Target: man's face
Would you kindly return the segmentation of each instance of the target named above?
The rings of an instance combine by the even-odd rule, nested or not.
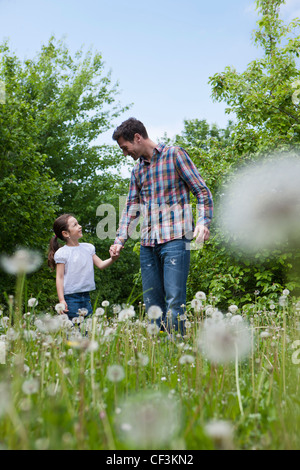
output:
[[[121,137],[117,141],[119,146],[123,152],[124,156],[128,156],[127,155],[131,156],[134,160],[138,160],[142,155],[142,152],[141,137],[139,134],[135,134],[133,143]]]

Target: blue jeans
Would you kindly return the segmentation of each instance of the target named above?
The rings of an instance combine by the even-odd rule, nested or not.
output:
[[[93,311],[91,303],[90,296],[89,292],[80,292],[82,293],[78,293],[68,294],[64,296],[66,302],[68,306],[68,312],[66,312],[71,321],[74,317],[78,317],[78,309],[82,309],[84,308],[88,310],[88,315],[86,316],[92,315]]]
[[[161,320],[170,332],[172,327],[184,334],[183,321],[178,322],[178,317],[184,313],[186,302],[186,286],[190,263],[190,256],[189,241],[185,238],[181,239],[177,239],[161,244],[157,244],[153,247],[141,246],[140,253],[140,259],[144,300],[146,311],[153,305],[159,306],[163,312],[162,317],[157,323],[160,324]]]

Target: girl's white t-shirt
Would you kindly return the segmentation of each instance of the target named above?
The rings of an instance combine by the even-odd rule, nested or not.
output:
[[[64,295],[82,292],[87,292],[95,289],[93,256],[95,253],[95,248],[93,244],[81,242],[78,246],[69,246],[65,245],[57,250],[54,255],[54,259],[57,264],[61,263],[65,264],[64,275]]]

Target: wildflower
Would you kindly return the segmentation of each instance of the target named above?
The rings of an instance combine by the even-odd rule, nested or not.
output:
[[[79,316],[84,317],[88,314],[88,309],[84,308],[78,309],[78,312],[77,312]]]
[[[138,355],[139,364],[142,366],[146,366],[149,362],[149,360],[148,356],[144,355],[143,354],[139,352]]]
[[[13,254],[15,255],[9,256],[3,255],[0,260],[2,267],[6,272],[10,274],[27,273],[31,273],[35,271],[40,267],[42,263],[42,259],[39,253],[30,250],[24,249],[20,249]]]
[[[102,307],[100,307],[96,309],[95,312],[95,316],[98,316],[96,317],[104,315],[105,311]]]
[[[103,308],[104,307],[108,307],[110,303],[108,302],[110,301],[105,300],[101,302],[103,303],[101,304]]]
[[[58,317],[54,317],[49,314],[44,314],[46,315],[41,315],[36,319],[34,323],[38,330],[42,332],[43,333],[54,333],[58,331],[60,329],[61,325],[59,320]]]
[[[284,296],[288,296],[290,292],[288,289],[284,289],[282,293]]]
[[[123,367],[119,365],[112,365],[108,367],[107,372],[107,378],[112,382],[117,382],[122,381],[125,377],[125,373]]]
[[[280,296],[278,301],[279,305],[283,307],[284,306],[287,304],[287,296],[283,295],[281,296]]]
[[[232,424],[227,421],[221,420],[213,420],[206,424],[205,429],[206,434],[211,438],[215,445],[217,449],[224,450],[228,450],[232,449],[233,445],[233,428]]]
[[[122,412],[116,416],[116,428],[118,432],[120,440],[124,442],[128,447],[135,449],[147,449],[164,448],[161,446],[167,446],[178,433],[180,429],[181,419],[181,412],[179,404],[173,396],[171,401],[166,394],[158,392],[143,392],[128,397],[121,406]]]
[[[191,307],[196,311],[194,312],[200,312],[202,305],[202,301],[200,299],[194,298],[196,299],[192,299],[191,303]]]
[[[268,331],[264,331],[260,333],[260,337],[263,338],[267,338],[272,336],[270,332]]]
[[[58,314],[62,314],[65,310],[66,309],[65,304],[61,302],[62,303],[59,303],[55,305],[55,309]]]
[[[18,337],[19,335],[14,328],[9,328],[6,333],[6,337],[8,341],[15,341]]]
[[[186,354],[186,355],[181,356],[179,360],[179,363],[182,364],[191,364],[195,362],[195,360],[194,356]]]
[[[112,306],[112,310],[114,314],[118,314],[121,310],[121,306],[117,304],[115,304]]]
[[[148,334],[153,335],[153,336],[159,333],[159,327],[154,323],[152,323],[147,326],[147,330]]]
[[[98,348],[98,344],[96,341],[92,341],[85,337],[78,336],[74,336],[67,341],[67,345],[68,345],[76,349],[85,350],[83,351],[91,352],[96,351]]]
[[[150,306],[147,313],[149,319],[154,320],[155,320],[159,319],[162,315],[162,311],[160,307],[158,306],[152,305],[154,306]]]
[[[248,166],[242,171],[237,173],[236,178],[230,186],[230,190],[223,196],[220,211],[222,215],[221,223],[224,229],[237,240],[237,244],[246,250],[252,252],[265,248],[271,249],[287,241],[298,240],[300,228],[300,160],[298,155],[289,154],[282,158],[275,155],[268,159]]]
[[[238,309],[239,308],[235,305],[231,305],[228,307],[228,311],[233,314],[235,314]]]
[[[216,363],[221,363],[228,362],[236,358],[236,353],[239,359],[243,357],[249,353],[251,346],[251,336],[247,325],[240,316],[235,316],[229,319],[223,316],[218,315],[217,317],[206,319],[197,340],[197,345],[211,362]]]
[[[22,385],[22,390],[26,395],[30,395],[35,394],[38,392],[39,388],[39,383],[37,379],[30,379],[25,381],[24,381]]]
[[[196,299],[205,301],[206,299],[206,294],[204,292],[200,291],[198,291],[197,293],[196,291],[195,297]]]
[[[38,305],[38,300],[35,298],[30,298],[28,301],[28,306],[30,307],[34,307]]]
[[[119,312],[118,319],[120,321],[124,321],[129,319],[135,316],[135,312],[133,308],[134,307],[128,307],[130,308],[125,308]]]

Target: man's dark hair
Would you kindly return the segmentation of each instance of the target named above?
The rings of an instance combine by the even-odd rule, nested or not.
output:
[[[148,134],[145,127],[142,122],[138,120],[135,118],[130,118],[125,121],[119,126],[116,129],[113,134],[112,138],[116,141],[121,137],[122,137],[127,141],[132,142],[134,141],[134,137],[136,133],[140,134],[143,138],[147,139],[148,138]]]

